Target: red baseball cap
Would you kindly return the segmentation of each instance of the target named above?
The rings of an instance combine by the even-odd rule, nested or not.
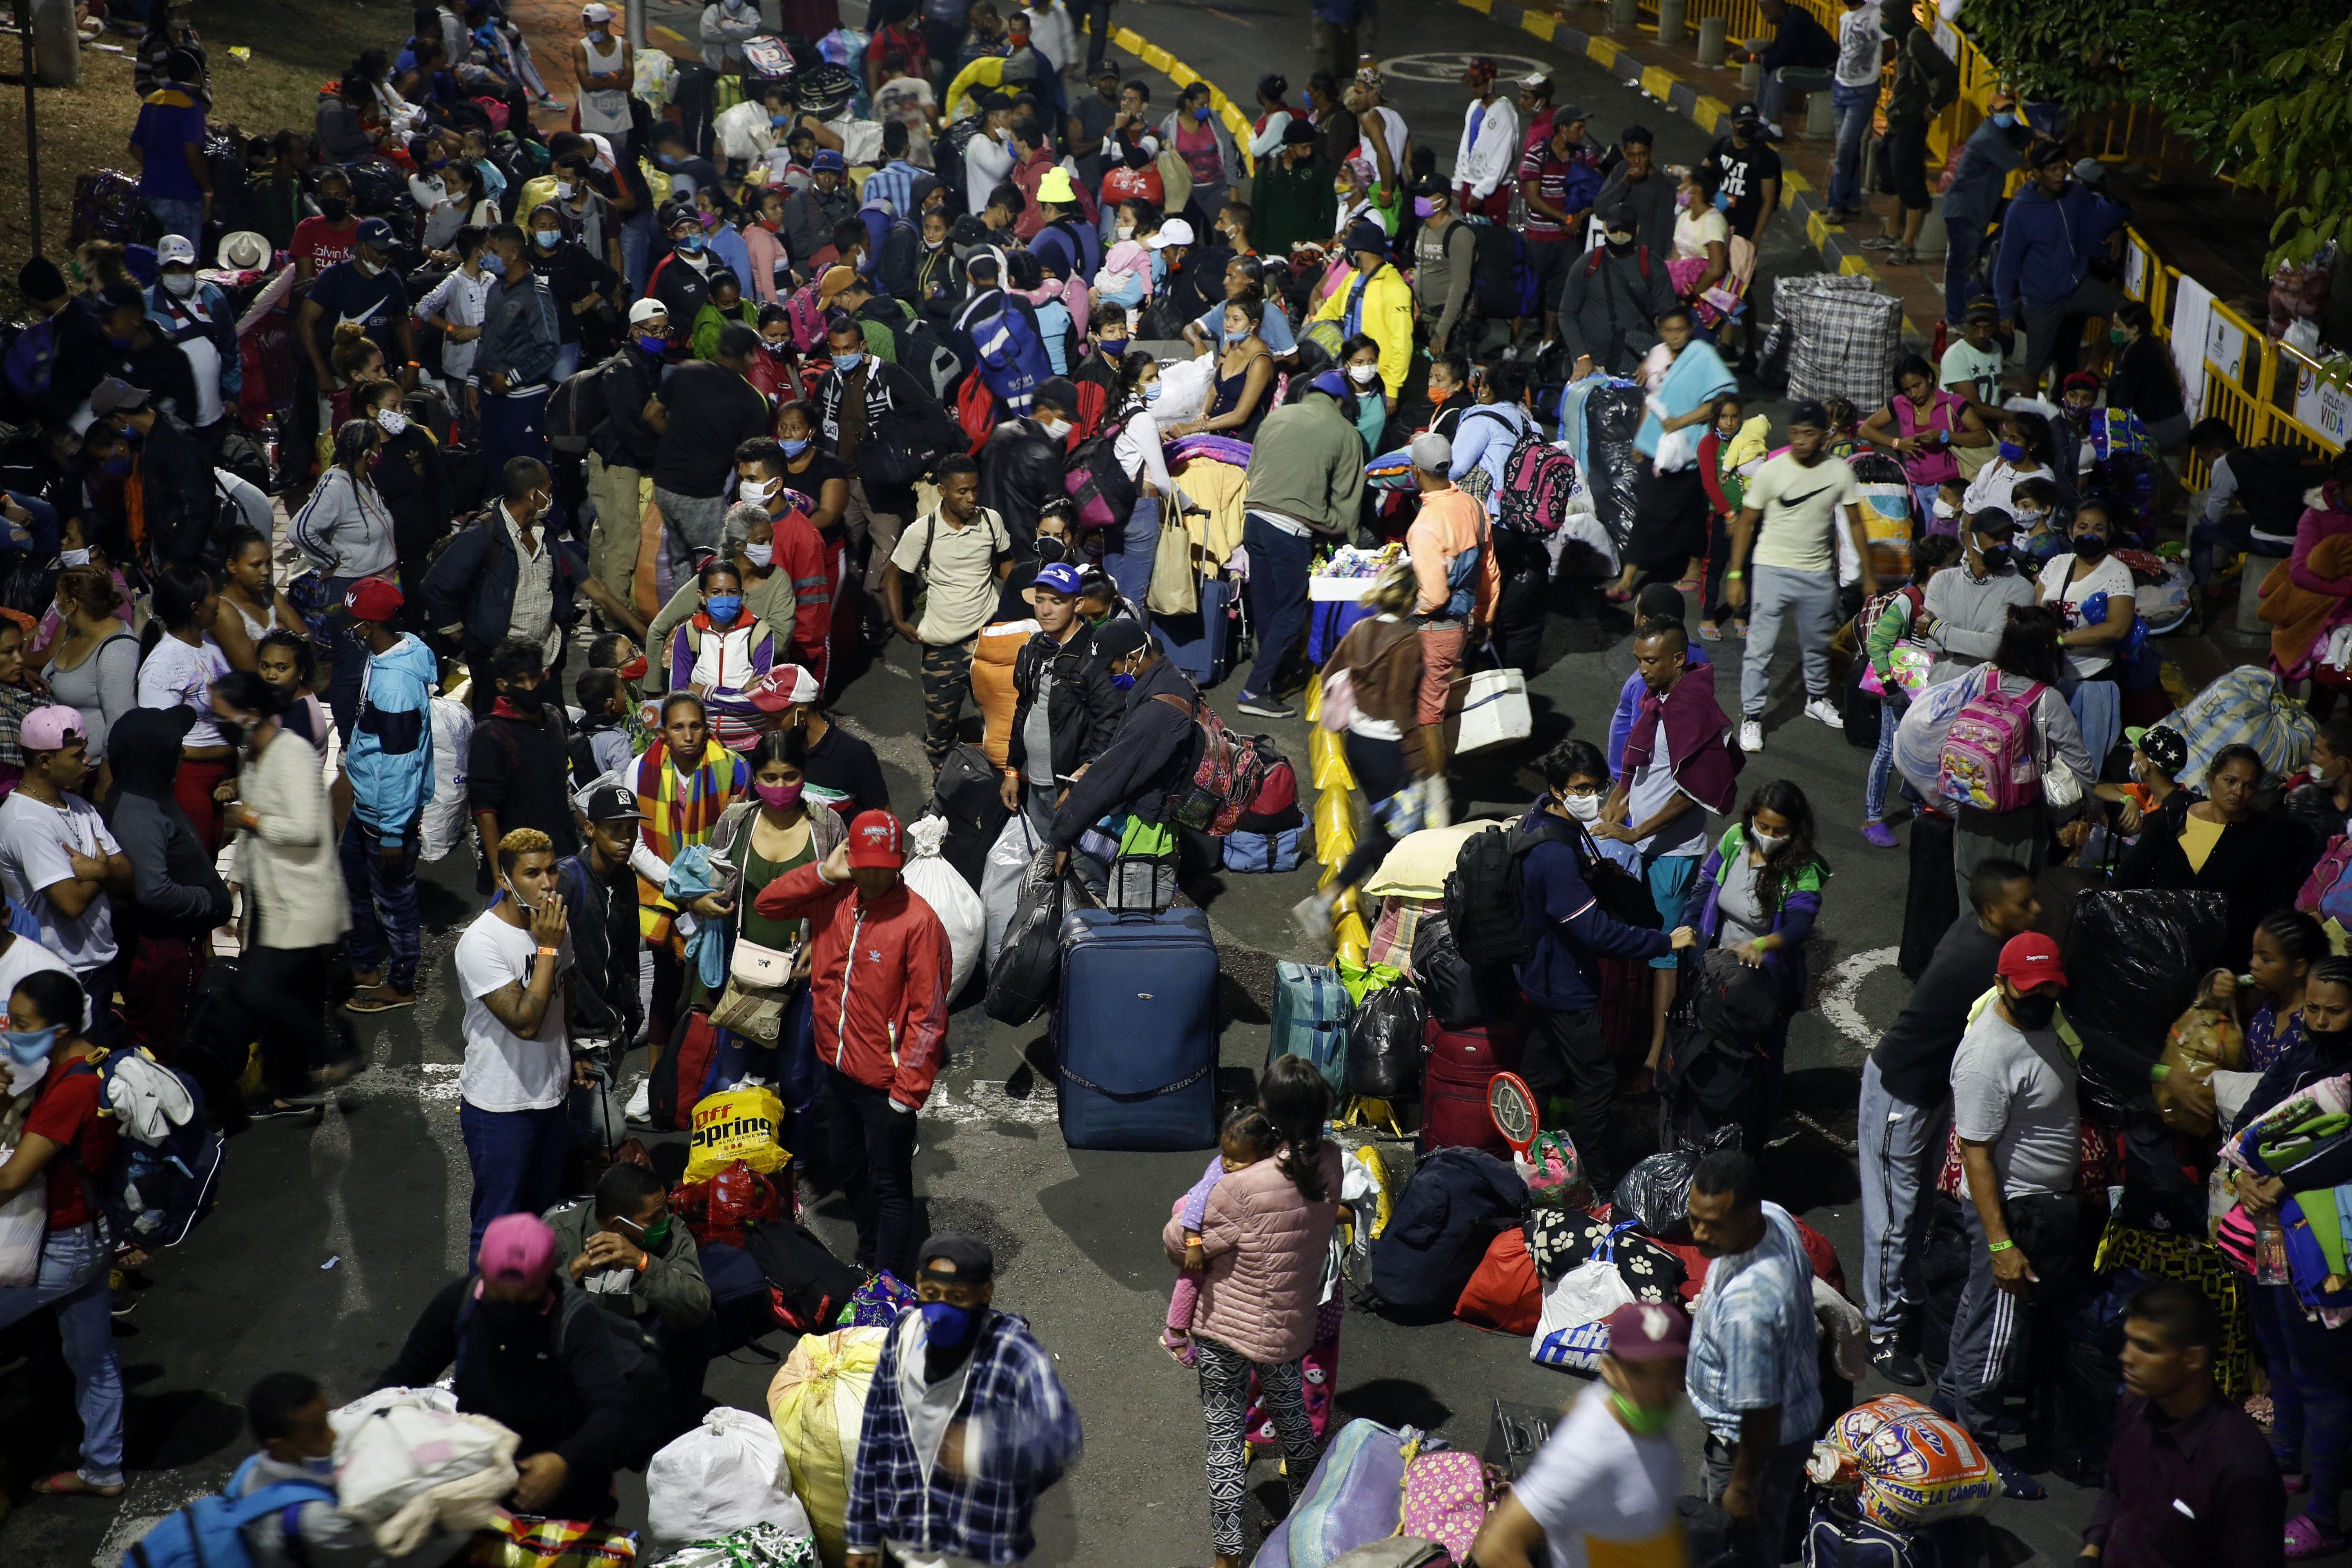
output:
[[[1681,1310],[1671,1304],[1628,1302],[1614,1309],[1608,1321],[1611,1354],[1621,1361],[1634,1362],[1685,1359],[1689,1351],[1690,1321]]]
[[[888,810],[874,809],[860,814],[850,824],[847,843],[847,861],[851,868],[884,868],[897,869],[903,865],[904,858],[901,824]]]
[[[2043,933],[2029,931],[2010,939],[2000,953],[1996,973],[2021,989],[2029,989],[2051,983],[2063,987],[2069,984],[2062,967],[2060,949],[2054,941]]]
[[[343,602],[345,609],[354,619],[371,622],[388,622],[397,616],[404,603],[402,592],[393,579],[378,576],[361,579],[347,591]]]

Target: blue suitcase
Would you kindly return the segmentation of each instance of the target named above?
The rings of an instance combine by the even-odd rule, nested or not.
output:
[[[1071,1148],[1135,1151],[1192,1150],[1216,1145],[1214,1073],[1218,1058],[1217,954],[1204,911],[1184,907],[1150,915],[1093,910],[1072,912],[1062,926],[1060,989],[1054,1029],[1059,1082],[1059,1123],[1066,1142]]]
[[[1198,686],[1208,688],[1222,679],[1228,670],[1228,638],[1230,619],[1226,606],[1232,584],[1222,579],[1209,579],[1199,584],[1200,613],[1189,615],[1153,614],[1150,624],[1167,656]]]

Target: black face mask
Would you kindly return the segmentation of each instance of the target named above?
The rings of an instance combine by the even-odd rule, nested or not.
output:
[[[331,223],[340,223],[348,216],[351,209],[351,203],[345,198],[320,197],[318,204],[321,215]]]
[[[501,689],[501,694],[509,704],[520,712],[528,715],[537,715],[541,711],[543,700],[537,688],[523,689]]]
[[[2352,1055],[2352,1029],[2320,1031],[2311,1028],[2306,1021],[2303,1031],[2305,1038],[2324,1060],[2339,1061]]]
[[[1054,563],[1067,560],[1067,545],[1063,540],[1051,536],[1039,535],[1035,541],[1035,547],[1040,563]]]
[[[1980,548],[1979,552],[1985,572],[1988,575],[1999,574],[2010,564],[2011,552],[2007,545]]]
[[[2021,1029],[2037,1030],[2048,1027],[2052,1023],[2059,1000],[2055,995],[2045,994],[2028,994],[2023,995],[2007,999],[2006,1005],[2011,1020]]]
[[[2102,535],[2076,535],[2072,541],[2074,552],[2078,558],[2088,561],[2095,561],[2106,555],[2108,545]]]
[[[248,727],[241,721],[226,719],[215,719],[215,723],[224,743],[235,750],[243,750],[247,737]]]
[[[477,1300],[476,1307],[495,1331],[510,1331],[526,1324],[541,1313],[543,1303],[536,1301],[518,1301],[496,1299],[485,1295]]]

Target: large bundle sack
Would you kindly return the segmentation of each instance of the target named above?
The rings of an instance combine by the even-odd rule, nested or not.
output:
[[[658,1560],[652,1568],[817,1568],[820,1561],[814,1538],[805,1531],[796,1533],[771,1524],[753,1523],[713,1539],[698,1542]]]
[[[1342,1089],[1349,1095],[1388,1100],[1412,1098],[1420,1089],[1422,1048],[1428,1017],[1419,990],[1409,982],[1400,981],[1369,993],[1356,1010],[1349,1028]]]
[[[649,1533],[656,1549],[717,1537],[755,1522],[775,1525],[793,1534],[810,1534],[808,1513],[792,1489],[780,1438],[773,1425],[747,1411],[720,1405],[706,1413],[700,1424],[656,1452],[646,1470]]]
[[[1257,1568],[1330,1568],[1348,1552],[1395,1536],[1400,1526],[1406,1465],[1403,1437],[1396,1430],[1360,1418],[1349,1423],[1327,1447],[1297,1505],[1255,1560]]]
[[[986,931],[986,910],[970,882],[942,858],[941,847],[950,828],[945,818],[934,815],[919,818],[905,830],[908,852],[902,874],[906,884],[936,912],[948,936],[951,963],[949,997],[959,994],[978,963]]]
[[[2003,1489],[1987,1457],[1970,1435],[1951,1419],[1906,1395],[1881,1394],[1848,1411],[1831,1424],[1823,1444],[1834,1456],[1818,1456],[1813,1465],[1832,1472],[1813,1479],[1834,1490],[1855,1489],[1855,1506],[1864,1517],[1885,1527],[1907,1529],[1985,1511]]]
[[[1638,480],[1643,458],[1633,443],[1645,413],[1645,394],[1639,384],[1629,383],[1596,387],[1583,403],[1587,430],[1583,479],[1593,510],[1616,552],[1622,555],[1632,541],[1638,508]]]
[[[467,761],[475,719],[464,701],[438,694],[431,700],[432,763],[434,773],[434,797],[425,805],[419,829],[419,854],[425,860],[439,860],[465,841],[467,824]]]
[[[683,1173],[687,1184],[708,1182],[738,1163],[757,1173],[772,1173],[784,1166],[790,1156],[779,1142],[784,1110],[779,1095],[764,1086],[751,1084],[705,1097],[694,1105],[691,1114],[690,1154]]]
[[[1025,870],[1015,907],[992,968],[984,1007],[990,1018],[1017,1026],[1034,1020],[1052,995],[1060,963],[1060,934],[1066,892],[1074,879],[1055,874],[1052,847],[1041,845]]]
[[[1454,1316],[1477,1328],[1511,1334],[1530,1335],[1536,1331],[1542,1308],[1543,1284],[1529,1258],[1524,1228],[1514,1227],[1497,1234],[1455,1303]]]
[[[1901,344],[1902,301],[1874,290],[1866,275],[1826,273],[1780,278],[1774,282],[1775,340],[1786,335],[1790,400],[1844,397],[1860,408],[1872,408],[1884,401]]]
[[[985,856],[997,838],[1010,812],[1002,803],[1001,772],[991,763],[983,748],[967,743],[955,747],[939,771],[929,811],[945,818],[950,827],[940,853],[970,888],[982,883]]]
[[[1493,1236],[1521,1223],[1527,1204],[1525,1182],[1510,1165],[1476,1149],[1449,1148],[1432,1152],[1416,1167],[1387,1225],[1370,1249],[1370,1286],[1384,1306],[1399,1314],[1435,1318],[1450,1314],[1483,1258]]]
[[[1727,1126],[1704,1142],[1688,1144],[1645,1157],[1628,1169],[1614,1189],[1612,1213],[1617,1219],[1633,1221],[1649,1236],[1665,1236],[1678,1229],[1685,1220],[1691,1181],[1699,1163],[1711,1152],[1741,1146],[1741,1130],[1736,1125]]]
[[[855,1460],[861,1434],[865,1400],[889,1331],[883,1328],[855,1328],[803,1336],[782,1366],[768,1390],[768,1405],[794,1490],[806,1510],[826,1568],[842,1568],[845,1561],[845,1514],[849,1468]]]
[[[2263,667],[2244,664],[2213,679],[2165,723],[2187,742],[2188,757],[2178,776],[2185,786],[2201,788],[2212,757],[2229,744],[2249,744],[2263,757],[2266,782],[2273,782],[2305,765],[2317,728],[2303,702],[2285,694],[2277,676]]]
[[[457,1413],[453,1399],[439,1389],[380,1390],[332,1413],[339,1508],[368,1527],[378,1546],[395,1556],[415,1549],[436,1528],[467,1531],[487,1526],[516,1480],[516,1434],[487,1417]]]
[[[1024,812],[1012,813],[986,858],[979,891],[984,913],[982,957],[989,973],[993,973],[1019,902],[1024,875],[1043,846],[1043,840]]]
[[[2195,1000],[2201,977],[2220,963],[2229,942],[2227,897],[2216,891],[2137,889],[2087,891],[2077,900],[2065,945],[2064,963],[2070,983],[2063,1005],[2064,1018],[2084,1042],[2080,1089],[2087,1109],[2100,1108],[2113,1122],[2125,1106],[2147,1098],[2147,1074],[2118,1083],[2101,1064],[2102,1047],[2121,1049],[2154,1064],[2174,1022]]]

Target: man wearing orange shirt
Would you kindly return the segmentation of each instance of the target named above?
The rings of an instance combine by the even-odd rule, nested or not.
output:
[[[1418,583],[1417,624],[1423,665],[1417,718],[1423,726],[1437,726],[1444,718],[1448,690],[1470,630],[1489,619],[1500,580],[1489,544],[1486,508],[1448,479],[1452,444],[1443,436],[1425,431],[1412,441],[1409,450],[1421,508],[1406,536],[1407,552]]]

